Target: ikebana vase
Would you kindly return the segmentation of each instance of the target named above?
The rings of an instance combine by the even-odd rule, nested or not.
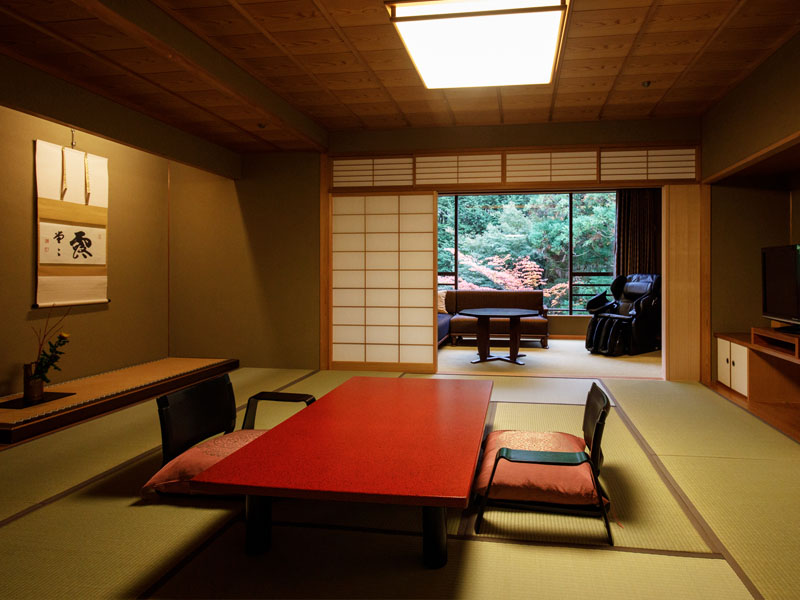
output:
[[[26,403],[35,404],[43,400],[44,392],[44,383],[42,379],[34,376],[36,363],[25,363],[23,366],[23,398]]]

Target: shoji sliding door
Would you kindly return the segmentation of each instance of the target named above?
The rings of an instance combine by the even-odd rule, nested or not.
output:
[[[436,371],[436,302],[437,235],[436,228],[437,201],[435,192],[418,194],[397,194],[333,196],[331,204],[331,276],[330,280],[331,368],[347,369]]]

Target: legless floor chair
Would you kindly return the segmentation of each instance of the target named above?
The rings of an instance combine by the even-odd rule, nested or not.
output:
[[[142,495],[154,493],[190,493],[189,480],[196,475],[263,434],[265,430],[254,430],[258,402],[263,401],[303,402],[308,406],[316,400],[312,395],[277,392],[262,392],[249,398],[241,430],[235,432],[236,410],[235,399],[230,377],[226,374],[171,394],[159,397],[157,403],[161,430],[163,466],[142,488]]]
[[[583,438],[561,432],[494,431],[487,436],[483,457],[476,484],[479,510],[475,521],[475,532],[479,533],[487,505],[511,508],[597,516],[603,519],[609,544],[614,545],[607,513],[610,503],[598,479],[602,462],[601,441],[610,403],[605,393],[594,382],[587,397],[583,420]]]

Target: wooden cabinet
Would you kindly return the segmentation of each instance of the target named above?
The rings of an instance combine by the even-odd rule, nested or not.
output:
[[[744,396],[748,396],[748,350],[746,346],[733,342],[728,339],[717,338],[717,379],[719,383],[735,391]]]
[[[716,391],[796,440],[800,442],[800,335],[760,328],[753,328],[750,334],[740,333],[717,333],[717,380],[714,386]]]

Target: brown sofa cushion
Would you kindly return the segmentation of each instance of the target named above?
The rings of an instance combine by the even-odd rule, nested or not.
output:
[[[526,336],[548,336],[548,322],[546,316],[547,311],[543,306],[543,292],[539,290],[516,291],[498,290],[449,290],[445,299],[445,305],[449,313],[454,315],[450,322],[450,335],[477,334],[477,318],[456,314],[461,310],[476,308],[517,308],[540,311],[541,316],[521,318],[521,335]],[[509,334],[509,319],[490,319],[490,334]]]
[[[477,330],[477,318],[460,315],[456,314],[450,319],[450,335],[467,334],[476,334]],[[548,322],[546,318],[540,317],[525,317],[520,319],[521,329],[521,335],[548,335]],[[509,334],[509,323],[508,319],[490,319],[490,334]]]

